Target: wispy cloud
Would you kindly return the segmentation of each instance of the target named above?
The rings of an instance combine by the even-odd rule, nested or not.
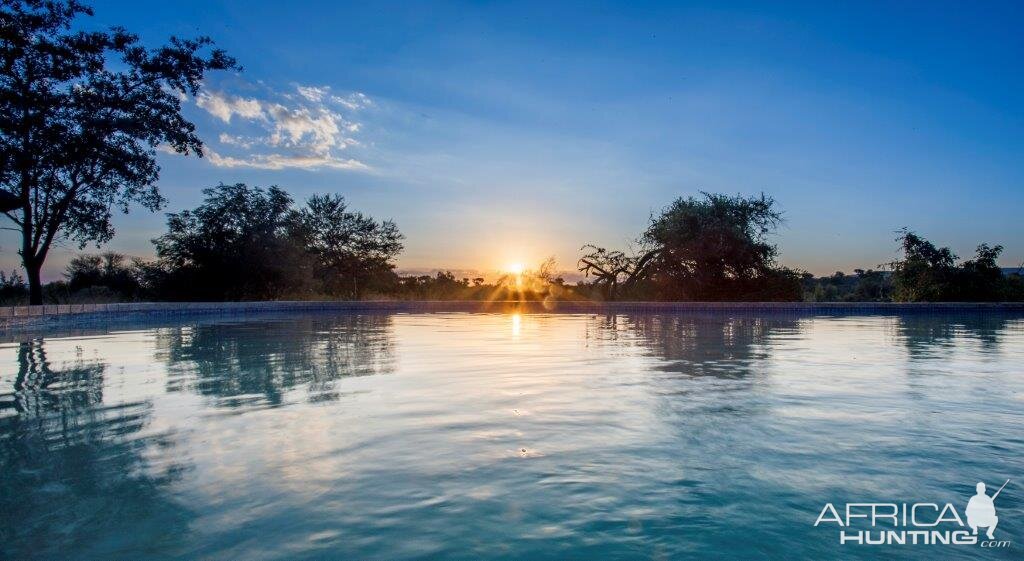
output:
[[[225,132],[221,132],[218,139],[221,144],[233,146],[237,146],[244,149],[249,149],[253,147],[255,143],[255,140],[238,135],[231,135]]]
[[[197,105],[224,122],[229,124],[233,115],[238,115],[244,119],[258,119],[264,117],[260,100],[229,96],[224,94],[203,92],[197,97]]]
[[[355,113],[374,104],[366,94],[355,92],[340,95],[333,93],[330,87],[296,85],[294,93],[268,91],[261,97],[243,97],[217,91],[204,92],[197,100],[197,105],[232,129],[219,132],[217,149],[208,146],[209,162],[220,167],[246,167],[259,169],[278,170],[286,168],[368,170],[369,166],[354,157],[342,157],[339,153],[361,144],[355,136],[363,126],[353,118]]]
[[[359,110],[374,105],[372,100],[363,93],[357,92],[344,96],[331,95],[330,100],[334,103],[351,110]]]
[[[343,159],[330,156],[307,156],[276,154],[257,154],[242,158],[221,155],[211,150],[209,154],[209,161],[218,167],[239,168],[248,168],[272,170],[279,170],[287,168],[304,168],[309,169],[326,168],[352,170],[368,170],[369,166],[355,159]]]
[[[329,88],[325,87],[305,86],[298,85],[296,88],[300,95],[309,101],[318,103],[322,101],[329,91]]]

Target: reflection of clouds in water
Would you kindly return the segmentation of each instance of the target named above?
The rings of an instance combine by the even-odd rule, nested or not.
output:
[[[34,555],[56,557],[72,541],[82,557],[328,557],[375,558],[481,556],[509,550],[524,558],[595,542],[615,556],[638,554],[629,544],[658,542],[671,557],[708,557],[737,542],[738,531],[759,543],[785,536],[787,548],[796,551],[814,539],[793,529],[806,527],[801,503],[827,496],[872,495],[897,488],[925,498],[954,489],[940,478],[965,479],[940,465],[969,452],[980,470],[1006,471],[1018,455],[1021,387],[1012,366],[1024,351],[1021,323],[957,318],[944,327],[927,318],[883,316],[829,317],[624,314],[612,315],[505,314],[399,314],[391,316],[322,315],[201,321],[69,339],[0,346],[0,421],[0,536],[16,555],[44,542]],[[937,349],[942,360],[922,360]]]
[[[336,386],[338,379],[392,372],[390,317],[349,315],[276,322],[209,322],[54,341],[35,340],[3,349],[17,357],[18,371],[3,374],[0,401],[0,468],[5,475],[0,484],[0,536],[8,550],[42,555],[69,550],[66,542],[53,534],[54,512],[60,512],[69,540],[83,541],[76,529],[85,524],[103,527],[75,551],[86,556],[111,557],[122,536],[110,541],[106,537],[132,535],[155,547],[168,535],[187,535],[192,527],[209,535],[226,534],[278,512],[284,504],[256,507],[252,476],[263,473],[274,478],[272,487],[292,501],[309,501],[335,486],[352,456],[328,452],[348,445],[340,435],[360,428],[355,419],[321,407],[342,397],[371,391],[357,386],[341,392]],[[277,415],[259,408],[301,399],[306,403]],[[178,450],[178,437],[196,432],[187,450]],[[202,512],[183,510],[182,504],[206,504]],[[192,396],[216,398],[215,409]],[[56,363],[46,355],[55,348]],[[222,415],[233,410],[247,415]],[[53,509],[64,502],[69,508]]]
[[[920,465],[942,459],[951,441],[997,460],[982,434],[997,442],[1006,438],[1005,428],[1019,421],[1019,408],[993,389],[1017,385],[1006,365],[1024,357],[1020,342],[1024,324],[1019,318],[996,314],[966,314],[961,316],[923,315],[893,316],[781,317],[744,318],[644,315],[601,318],[602,339],[641,345],[660,361],[652,370],[675,376],[652,382],[652,390],[664,398],[657,406],[667,427],[673,427],[702,457],[690,457],[687,447],[675,459],[684,467],[702,466],[704,454],[724,458],[718,468],[728,467],[728,457],[759,458],[758,463],[734,466],[754,486],[790,487],[796,492],[833,492],[839,481],[848,482],[843,492],[869,494],[918,484],[911,475],[879,460],[877,468],[866,467],[859,458],[877,456],[899,459],[912,450]]]
[[[0,421],[0,541],[11,558],[60,557],[73,550],[81,558],[111,556],[103,536],[127,533],[154,540],[166,532],[184,532],[188,525],[188,512],[164,494],[165,487],[180,478],[190,467],[172,452],[176,445],[173,434],[146,431],[153,412],[150,401],[122,402],[107,399],[105,389],[109,365],[91,358],[78,347],[70,357],[58,350],[63,346],[57,341],[57,359],[50,361],[48,342],[40,337],[16,345],[17,372],[3,374],[0,404],[4,414]],[[84,542],[76,532],[88,527],[95,539]],[[157,525],[144,514],[155,508],[161,513]],[[174,460],[150,461],[154,453]]]

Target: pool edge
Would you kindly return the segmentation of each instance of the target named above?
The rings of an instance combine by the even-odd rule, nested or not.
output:
[[[512,312],[535,313],[679,313],[683,312],[794,313],[805,315],[854,314],[958,313],[968,312],[987,313],[1024,312],[1024,303],[1010,302],[979,303],[967,302],[921,303],[853,302],[601,302],[579,301],[456,301],[273,301],[251,302],[153,302],[0,307],[0,331],[67,327],[86,321],[156,317],[207,315],[252,315],[277,312],[324,312],[401,313],[478,312],[507,313]]]

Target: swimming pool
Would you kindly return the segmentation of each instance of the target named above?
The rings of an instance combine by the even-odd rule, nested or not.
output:
[[[1024,315],[1003,313],[834,316],[703,314],[367,314],[325,313],[225,319],[202,318],[9,336],[0,347],[0,559],[300,559],[889,558],[1018,558],[1024,529]],[[998,538],[1009,546],[840,544],[840,526],[828,521],[814,525],[827,503],[842,511],[846,503],[953,504],[961,516],[978,480],[996,487],[1012,479],[994,503],[999,512]]]

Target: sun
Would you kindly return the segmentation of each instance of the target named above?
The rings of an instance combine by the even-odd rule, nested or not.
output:
[[[512,274],[517,276],[522,274],[524,270],[523,263],[513,263],[509,264],[506,268],[508,272]]]

